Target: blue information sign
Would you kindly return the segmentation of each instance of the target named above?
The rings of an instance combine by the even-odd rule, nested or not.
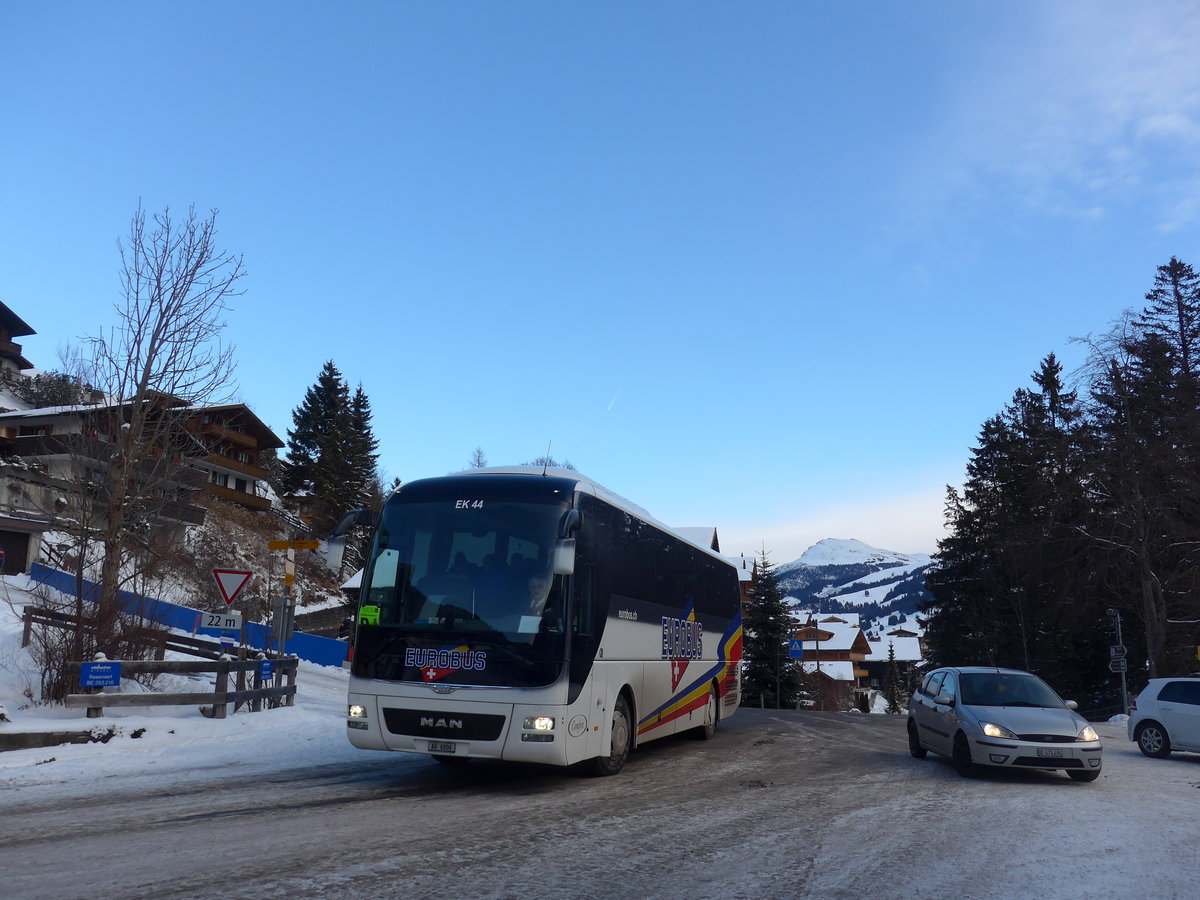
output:
[[[790,640],[789,651],[789,657],[793,659],[799,659],[803,657],[803,641],[796,639]]]
[[[121,678],[121,665],[117,662],[92,662],[81,664],[80,681],[81,687],[100,687],[119,686]]]
[[[268,681],[273,680],[273,660],[265,659],[259,662],[259,676],[262,681]]]

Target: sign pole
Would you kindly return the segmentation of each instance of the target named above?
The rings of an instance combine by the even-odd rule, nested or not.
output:
[[[1121,616],[1116,608],[1106,610],[1107,614],[1115,619],[1116,637],[1116,645],[1113,649],[1112,659],[1116,659],[1117,646],[1119,647],[1120,659],[1122,664],[1119,668],[1121,687],[1122,711],[1127,716],[1129,712],[1128,701],[1128,694],[1126,680],[1126,673],[1127,665],[1124,658],[1125,648],[1123,644],[1121,626]],[[1113,663],[1110,659],[1110,669]]]
[[[285,620],[281,626],[279,644],[279,656],[284,657],[287,637],[288,626],[294,619],[295,610],[294,605],[295,601],[293,593],[293,588],[295,576],[295,552],[294,543],[289,540],[286,551],[284,597],[284,614]]]
[[[287,637],[294,622],[296,597],[293,590],[295,578],[295,549],[315,549],[319,548],[320,541],[308,539],[299,541],[290,536],[288,540],[268,541],[268,549],[271,551],[286,550],[284,584],[284,595],[281,609],[278,614],[279,632],[277,646],[278,657],[284,657]]]

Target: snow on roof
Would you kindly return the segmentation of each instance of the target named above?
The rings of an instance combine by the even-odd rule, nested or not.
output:
[[[823,661],[804,662],[800,663],[805,672],[812,673],[819,671],[824,675],[837,681],[856,682],[855,663],[851,661]]]
[[[889,643],[894,651],[894,659],[899,662],[918,662],[923,658],[921,651],[919,639],[915,637],[894,637],[886,636],[879,640],[870,642],[871,651],[866,660],[871,661],[887,661],[889,653]]]
[[[865,636],[857,623],[828,622],[822,618],[816,627],[830,636],[821,640],[819,650],[824,651],[848,650],[852,649],[856,640],[866,640]]]
[[[841,624],[850,625],[856,627],[861,627],[861,617],[859,613],[842,613],[830,614],[818,617],[818,623],[822,625],[829,624]]]
[[[361,588],[363,570],[360,569],[339,587],[343,590],[356,590]]]
[[[77,413],[85,411],[93,411],[97,409],[97,405],[66,405],[52,407],[28,408],[0,413],[0,418],[7,419],[23,419],[47,416],[59,416],[70,413]]]
[[[754,558],[743,556],[725,556],[725,559],[737,568],[738,572],[739,581],[743,582],[747,582],[751,581],[754,567]]]
[[[715,550],[719,550],[716,526],[686,526],[684,527],[674,527],[673,531],[702,546]]]

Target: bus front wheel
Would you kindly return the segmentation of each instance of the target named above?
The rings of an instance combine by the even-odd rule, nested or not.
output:
[[[618,774],[626,763],[632,743],[632,719],[627,701],[623,695],[619,695],[614,705],[612,721],[610,750],[608,754],[596,757],[594,761],[594,773],[601,776],[609,776]]]

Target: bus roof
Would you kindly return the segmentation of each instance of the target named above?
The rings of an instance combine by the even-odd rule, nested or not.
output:
[[[733,565],[729,559],[686,534],[659,521],[646,510],[577,471],[572,469],[527,465],[474,468],[454,473],[448,477],[503,474],[561,478],[574,481],[576,489],[591,494],[663,531],[682,540],[729,565]]]

